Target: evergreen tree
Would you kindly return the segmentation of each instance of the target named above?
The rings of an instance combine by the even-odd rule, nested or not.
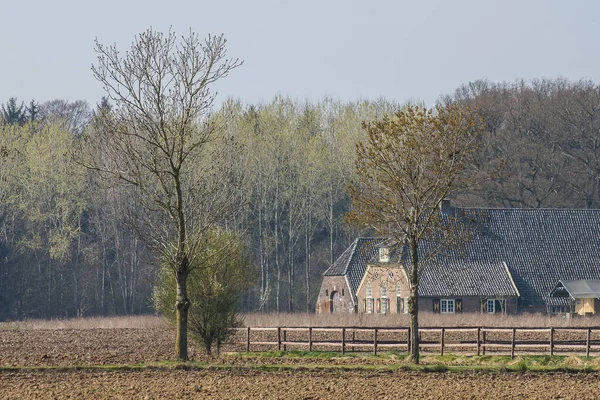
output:
[[[2,104],[2,116],[5,124],[15,124],[22,125],[26,122],[27,118],[25,106],[23,101],[19,107],[16,97],[10,97],[6,105]]]

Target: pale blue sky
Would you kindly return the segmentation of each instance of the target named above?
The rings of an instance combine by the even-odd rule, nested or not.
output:
[[[575,80],[585,77],[600,82],[600,1],[502,0],[359,1],[355,0],[288,1],[278,0],[235,1],[77,0],[0,0],[0,103],[12,96],[27,101],[33,98],[41,102],[57,98],[72,100],[84,99],[95,105],[103,94],[101,86],[93,78],[89,67],[96,60],[92,45],[95,37],[105,44],[115,43],[123,50],[129,47],[135,34],[149,27],[166,31],[171,25],[177,33],[184,34],[191,28],[202,36],[211,33],[226,33],[229,55],[245,59],[245,64],[217,86],[221,99],[230,96],[251,103],[270,100],[278,93],[297,99],[317,100],[326,95],[344,100],[384,97],[398,101],[422,100],[431,106],[440,95],[454,91],[459,85],[481,78],[497,81],[559,76]]]

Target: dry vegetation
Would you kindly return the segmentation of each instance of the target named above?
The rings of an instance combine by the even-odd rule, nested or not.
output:
[[[161,317],[149,316],[131,316],[109,317],[93,317],[65,319],[36,319],[2,323],[0,321],[0,330],[20,329],[41,330],[74,329],[79,330],[96,329],[133,328],[145,329],[162,328],[165,326],[165,321]]]
[[[564,318],[560,316],[550,316],[543,314],[502,315],[493,315],[474,313],[444,315],[422,312],[419,315],[419,324],[423,327],[450,327],[455,326],[484,327],[527,327],[600,326],[600,317],[576,318]],[[409,322],[408,314],[394,315],[375,315],[353,314],[340,315],[322,314],[298,314],[244,314],[245,326],[256,327],[297,326],[344,327],[354,326],[359,327],[407,327]]]
[[[575,327],[600,326],[600,317],[574,318],[564,318],[560,316],[550,316],[542,314],[503,315],[492,315],[473,313],[447,315],[420,312],[419,322],[421,327],[447,327],[458,326],[467,327],[564,327],[571,326]],[[249,313],[242,315],[245,326],[254,327],[300,326],[327,327],[408,327],[409,318],[408,314],[396,315],[372,315],[356,314],[334,315],[327,314],[295,313],[268,314],[262,313]],[[144,329],[149,328],[165,328],[165,320],[158,316],[147,315],[143,316],[98,317],[44,320],[38,319],[8,322],[0,322],[0,330],[22,329],[37,330],[75,329],[79,330],[92,329],[136,328]]]

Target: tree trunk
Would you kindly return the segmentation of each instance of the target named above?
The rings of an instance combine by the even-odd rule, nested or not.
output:
[[[419,283],[418,268],[418,245],[415,239],[410,241],[412,268],[410,276],[411,296],[409,300],[410,325],[411,331],[411,359],[414,364],[419,364],[419,343],[418,320],[418,287]]]
[[[176,323],[177,327],[176,346],[176,357],[182,361],[188,361],[187,342],[188,337],[187,333],[188,319],[188,312],[190,304],[187,295],[187,271],[184,272],[178,271],[176,276],[177,284],[176,311]]]

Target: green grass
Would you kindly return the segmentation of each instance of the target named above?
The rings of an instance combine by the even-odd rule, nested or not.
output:
[[[583,373],[600,372],[600,363],[596,363],[597,358],[576,356],[519,356],[512,360],[510,356],[472,356],[449,354],[443,356],[435,355],[425,355],[421,357],[419,365],[412,364],[405,353],[386,352],[377,356],[352,354],[344,355],[334,352],[280,351],[257,353],[241,353],[225,355],[219,363],[166,361],[138,364],[57,366],[10,366],[0,367],[0,372],[33,371],[78,371],[82,370],[120,372],[144,370],[195,370],[262,371],[266,372],[281,371],[366,371],[388,373],[403,371],[418,371],[427,373],[460,372],[483,373],[489,372],[500,373],[521,373],[525,372],[538,373],[552,372]],[[351,363],[338,362],[332,363],[326,360],[335,359],[354,358]],[[269,359],[280,359],[278,363]],[[291,361],[281,363],[285,358]],[[380,359],[381,363],[373,362]],[[262,362],[255,362],[260,358]],[[249,362],[243,362],[247,358]],[[364,363],[359,361],[364,359]]]

